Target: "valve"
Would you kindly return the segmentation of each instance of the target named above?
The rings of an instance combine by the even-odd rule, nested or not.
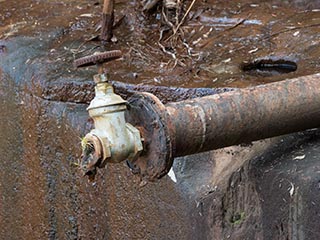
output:
[[[139,130],[134,127],[125,121],[125,112],[127,109],[127,102],[114,92],[112,85],[108,81],[108,77],[104,72],[103,67],[103,63],[119,58],[121,55],[121,51],[116,50],[106,52],[98,53],[78,59],[74,61],[74,67],[80,67],[94,65],[98,65],[98,74],[93,77],[95,84],[95,96],[87,109],[91,118],[93,119],[95,128],[82,139],[82,155],[80,163],[80,168],[84,176],[88,176],[90,181],[94,179],[98,168],[102,168],[109,162],[120,162],[125,160],[134,161],[139,155],[143,149],[142,142]]]

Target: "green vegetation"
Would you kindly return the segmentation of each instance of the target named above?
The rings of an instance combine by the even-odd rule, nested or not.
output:
[[[244,221],[245,217],[245,212],[241,212],[239,213],[235,213],[235,214],[231,216],[230,221],[231,224],[234,225],[238,225],[242,223]]]

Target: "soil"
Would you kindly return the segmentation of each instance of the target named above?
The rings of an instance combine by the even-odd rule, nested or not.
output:
[[[0,239],[52,239],[319,239],[320,232],[317,224],[320,220],[319,197],[319,132],[315,130],[256,142],[245,146],[237,146],[176,159],[174,165],[177,183],[167,176],[158,182],[139,187],[139,181],[125,164],[111,164],[99,173],[94,184],[81,177],[77,165],[81,152],[79,139],[93,127],[86,111],[87,104],[93,97],[92,77],[98,70],[94,67],[74,69],[73,60],[100,51],[120,49],[124,57],[105,65],[118,92],[127,97],[134,91],[146,90],[154,93],[164,102],[175,101],[198,96],[317,73],[320,66],[320,4],[318,0],[310,1],[299,0],[291,1],[268,0],[255,2],[247,0],[229,1],[216,0],[188,1],[182,3],[180,21],[190,5],[193,5],[175,35],[169,22],[177,24],[170,14],[165,20],[160,2],[151,12],[144,12],[142,2],[116,0],[115,8],[114,42],[104,43],[98,40],[102,5],[102,1],[88,0],[69,0],[61,1],[24,0],[18,1],[0,0],[0,163],[0,213]]]

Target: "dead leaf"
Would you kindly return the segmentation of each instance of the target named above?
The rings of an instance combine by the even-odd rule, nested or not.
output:
[[[86,14],[81,14],[80,17],[91,17],[89,18],[93,17],[93,14],[88,13]]]
[[[298,156],[297,156],[292,159],[294,160],[301,160],[305,158],[305,154],[302,155]]]
[[[295,188],[293,184],[293,183],[290,182],[291,187],[289,191],[290,196],[292,197],[294,193]]]

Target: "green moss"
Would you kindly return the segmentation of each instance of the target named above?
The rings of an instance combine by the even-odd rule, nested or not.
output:
[[[238,225],[242,223],[244,221],[245,217],[245,212],[241,212],[239,213],[235,213],[235,214],[231,216],[230,221],[231,224],[234,225]]]

